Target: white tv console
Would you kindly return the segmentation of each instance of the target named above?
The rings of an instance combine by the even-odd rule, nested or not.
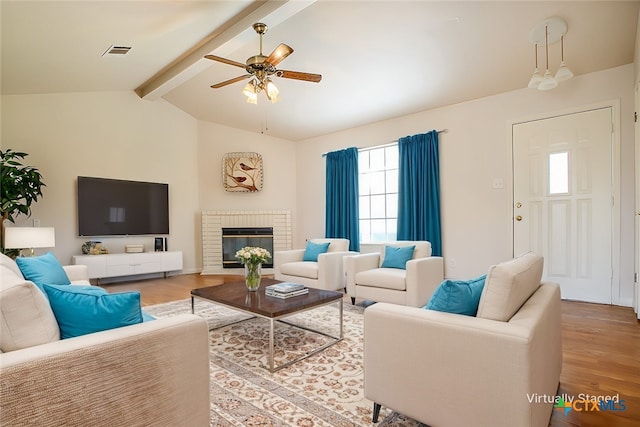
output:
[[[103,278],[145,274],[163,272],[166,279],[168,271],[182,270],[183,266],[182,251],[168,251],[163,252],[122,253],[97,255],[80,255],[72,257],[73,264],[87,265],[90,279],[97,279],[98,281]]]

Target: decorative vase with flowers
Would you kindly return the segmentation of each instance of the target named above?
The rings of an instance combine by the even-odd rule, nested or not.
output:
[[[261,280],[261,269],[262,263],[265,263],[271,260],[271,255],[268,250],[258,247],[244,247],[236,252],[235,257],[239,263],[243,264],[245,268],[245,282],[246,286],[249,291],[256,291],[259,289]]]

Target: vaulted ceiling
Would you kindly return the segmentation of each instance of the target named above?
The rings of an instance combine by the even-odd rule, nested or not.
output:
[[[548,17],[560,16],[569,24],[564,46],[566,64],[578,75],[633,63],[639,1],[506,2],[319,0],[264,1],[239,0],[227,1],[8,1],[0,1],[1,87],[2,95],[113,91],[136,91],[144,102],[160,102],[161,98],[199,119],[296,141],[391,118],[526,87],[534,67],[534,46],[530,41],[530,30]],[[270,27],[264,38],[265,56],[281,42],[295,49],[277,68],[322,74],[320,84],[274,77],[280,92],[280,101],[273,105],[260,93],[258,105],[247,104],[241,92],[246,81],[211,90],[210,85],[245,74],[243,69],[202,58],[208,53],[242,62],[259,51],[258,37],[250,26],[255,22],[264,22]],[[554,72],[560,61],[560,48],[558,43],[549,46],[550,69]],[[112,45],[132,46],[127,55],[102,55]],[[544,49],[540,50],[539,62],[544,69]]]

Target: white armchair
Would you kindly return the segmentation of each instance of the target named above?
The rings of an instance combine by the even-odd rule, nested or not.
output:
[[[351,298],[353,304],[357,298],[380,302],[386,302],[395,304],[419,307],[425,305],[444,277],[443,257],[431,257],[431,244],[427,241],[395,241],[382,246],[380,253],[369,253],[346,257],[344,263],[345,267],[347,293]],[[416,246],[412,258],[406,263],[406,269],[394,268],[383,268],[385,246],[398,247]]]
[[[318,255],[317,261],[303,261],[305,249],[299,249],[284,251],[278,251],[274,253],[274,271],[276,280],[299,283],[309,287],[328,290],[339,290],[345,288],[345,280],[343,266],[343,257],[347,255],[353,255],[358,253],[349,251],[349,239],[310,239],[311,243],[329,243],[328,251]]]
[[[554,283],[541,283],[543,258],[531,254],[489,268],[476,317],[384,303],[371,305],[364,311],[364,396],[374,402],[373,420],[376,424],[381,405],[427,425],[437,426],[548,427],[553,405],[552,399],[530,401],[527,396],[556,396],[562,366],[561,308],[560,287]]]

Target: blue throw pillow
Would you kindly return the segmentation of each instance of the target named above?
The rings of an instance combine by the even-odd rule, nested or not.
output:
[[[330,244],[330,242],[324,243],[315,243],[308,241],[303,257],[303,261],[313,261],[317,262],[319,255],[327,252]]]
[[[406,262],[412,259],[415,247],[415,245],[411,246],[399,247],[385,246],[385,254],[381,268],[389,268],[406,269]]]
[[[483,289],[485,283],[486,275],[465,281],[461,280],[444,280],[436,290],[429,301],[423,308],[432,310],[473,316],[477,313],[479,302]]]
[[[61,333],[61,338],[64,339],[135,324],[143,322],[139,292],[129,292],[110,294],[103,289],[95,286],[58,286],[45,284],[44,289],[47,294]]]
[[[61,264],[53,254],[50,252],[44,255],[33,257],[20,257],[16,258],[16,262],[26,280],[33,281],[44,293],[43,284],[60,285],[68,285],[71,283]]]

